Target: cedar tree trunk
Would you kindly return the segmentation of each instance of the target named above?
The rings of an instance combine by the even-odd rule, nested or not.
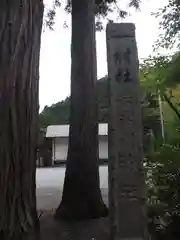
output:
[[[96,83],[97,79],[95,39],[95,33],[94,0],[72,0],[72,43],[71,56],[72,60],[71,73],[71,99],[70,122],[70,128],[69,145],[65,178],[62,200],[59,207],[56,212],[56,218],[62,218],[72,220],[77,220],[97,218],[107,215],[107,209],[102,200],[99,182],[99,178],[98,163],[99,159],[98,148],[98,122],[97,110]]]
[[[39,226],[36,210],[35,181],[36,159],[36,152],[38,128],[38,99],[39,77],[39,65],[40,41],[43,13],[43,2],[40,0],[1,0],[0,3],[0,239],[7,240],[37,239]]]

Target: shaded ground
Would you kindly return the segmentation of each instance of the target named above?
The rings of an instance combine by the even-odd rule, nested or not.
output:
[[[55,221],[52,214],[45,214],[40,218],[41,230],[41,239],[44,240],[108,240],[109,233],[109,229],[108,218],[94,220],[75,223],[71,223],[59,222]]]
[[[108,240],[109,226],[108,222],[108,218],[104,219],[98,219],[94,220],[75,223],[58,222],[54,220],[54,216],[55,210],[58,206],[60,202],[62,195],[63,185],[65,172],[65,168],[61,168],[45,168],[37,169],[36,177],[37,179],[36,183],[37,185],[36,193],[37,197],[37,203],[38,215],[40,216],[41,234],[41,240],[93,240]],[[108,173],[107,166],[102,166],[104,167],[100,167],[100,183],[102,195],[104,202],[108,205],[108,191],[107,187],[108,183]]]
[[[38,212],[39,217],[40,215],[41,235],[41,240],[108,240],[109,229],[108,218],[96,219],[94,220],[74,223],[56,221],[54,218],[55,208],[50,208],[51,204],[49,205],[48,206],[49,201],[49,199],[47,204],[44,198],[44,200],[43,201],[43,196],[42,194],[41,198],[46,206],[46,209],[39,209]],[[54,201],[50,203],[57,205],[58,206],[60,200],[59,191],[58,193],[54,191],[53,195],[50,195],[49,198],[54,196]],[[107,189],[101,189],[103,198],[105,203],[108,204],[108,194]]]

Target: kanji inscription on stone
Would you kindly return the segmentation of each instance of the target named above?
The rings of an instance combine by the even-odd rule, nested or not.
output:
[[[135,28],[134,24],[128,23],[124,23],[118,24],[112,23],[107,25],[107,53],[109,84],[109,101],[110,105],[109,118],[109,127],[108,136],[109,142],[108,146],[109,156],[109,206],[111,229],[110,240],[146,240],[147,235],[145,203],[145,185],[143,168],[142,145],[142,119],[140,99],[139,70],[139,66],[136,42],[135,37]]]

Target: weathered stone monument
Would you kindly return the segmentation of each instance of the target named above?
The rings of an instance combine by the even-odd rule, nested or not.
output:
[[[107,25],[107,50],[108,64],[109,86],[109,100],[110,104],[109,121],[109,206],[111,230],[110,240],[142,240],[146,239],[146,220],[144,182],[144,177],[142,157],[142,118],[140,102],[139,69],[138,57],[135,36],[135,24],[127,23],[116,24],[112,23]]]

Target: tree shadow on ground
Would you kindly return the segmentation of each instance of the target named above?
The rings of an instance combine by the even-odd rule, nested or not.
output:
[[[93,240],[91,239],[98,240],[108,240],[109,234],[109,219],[107,218],[97,219],[88,221],[78,222],[70,222],[56,221],[54,218],[53,214],[43,214],[40,219],[41,235],[41,239],[44,240],[57,240],[61,239],[62,240]]]

